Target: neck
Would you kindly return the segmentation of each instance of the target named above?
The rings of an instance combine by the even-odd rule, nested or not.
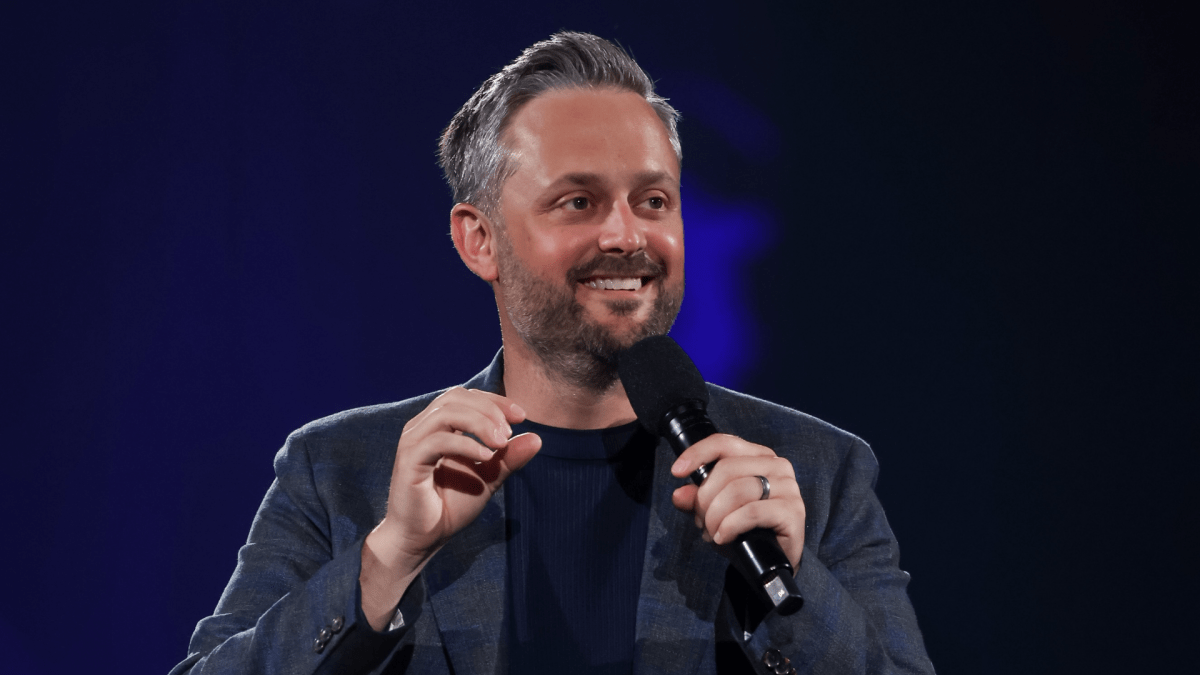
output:
[[[620,382],[615,383],[605,391],[598,392],[563,381],[547,372],[545,365],[519,337],[510,338],[506,335],[504,341],[504,367],[503,378],[506,396],[525,409],[528,419],[545,425],[570,429],[595,429],[612,427],[634,421],[636,417]]]

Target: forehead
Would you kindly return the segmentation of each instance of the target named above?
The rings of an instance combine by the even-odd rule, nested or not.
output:
[[[665,126],[643,97],[630,91],[611,89],[564,89],[545,93],[530,101],[514,114],[504,134],[504,143],[516,161],[517,173],[537,173],[550,180],[565,173],[602,170],[617,172],[629,170],[640,172],[653,171],[666,173],[678,177],[678,163]]]

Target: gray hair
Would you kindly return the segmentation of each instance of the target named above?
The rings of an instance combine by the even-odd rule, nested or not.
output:
[[[472,204],[491,217],[496,215],[501,187],[513,170],[508,149],[501,142],[501,137],[513,115],[524,105],[542,93],[558,89],[611,87],[630,91],[643,97],[664,124],[677,159],[681,163],[681,149],[676,126],[678,114],[666,99],[655,93],[653,82],[633,59],[622,48],[594,35],[575,32],[559,32],[525,50],[517,59],[487,80],[458,111],[441,137],[439,149],[439,162],[452,189],[454,201]]]

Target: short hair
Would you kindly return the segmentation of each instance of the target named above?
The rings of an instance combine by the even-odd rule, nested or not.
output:
[[[525,104],[547,91],[576,88],[596,88],[609,87],[626,90],[642,96],[652,108],[664,125],[677,160],[681,163],[682,155],[677,130],[678,113],[664,98],[655,93],[653,81],[621,47],[595,35],[576,32],[559,32],[525,50],[518,58],[487,80],[457,112],[441,137],[439,148],[439,163],[453,192],[454,201],[472,204],[491,217],[496,215],[502,185],[515,169],[509,161],[509,153],[501,142],[501,137],[513,115]]]

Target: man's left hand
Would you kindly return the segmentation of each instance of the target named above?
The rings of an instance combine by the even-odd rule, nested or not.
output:
[[[737,536],[757,527],[764,527],[775,531],[780,545],[793,567],[797,569],[803,550],[805,526],[805,508],[792,465],[789,461],[776,455],[771,449],[727,434],[715,434],[693,445],[680,455],[670,470],[675,477],[686,478],[698,467],[719,460],[701,486],[690,483],[675,490],[672,496],[673,504],[680,510],[694,514],[696,523],[703,531],[702,537],[719,545],[731,543]],[[770,483],[769,499],[761,499],[764,490],[759,476],[765,477]]]

